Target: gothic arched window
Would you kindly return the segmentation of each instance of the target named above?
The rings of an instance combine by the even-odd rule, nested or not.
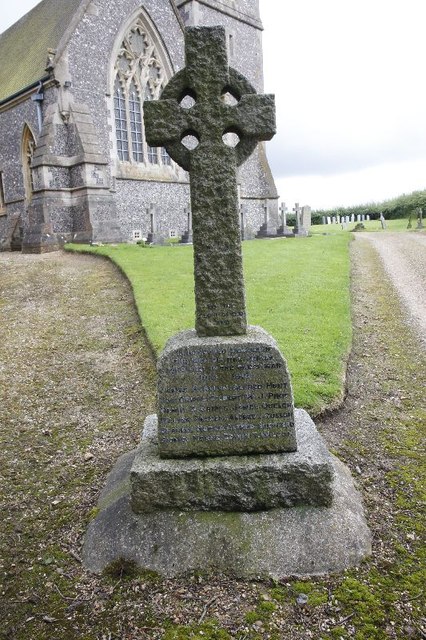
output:
[[[159,165],[170,166],[171,160],[165,149],[148,146],[145,140],[143,120],[143,101],[157,99],[167,80],[165,72],[155,45],[143,24],[142,20],[138,19],[127,33],[121,44],[115,64],[114,73],[114,109],[117,152],[119,160],[140,164]]]

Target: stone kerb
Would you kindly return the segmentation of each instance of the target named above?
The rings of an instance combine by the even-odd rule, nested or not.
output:
[[[170,339],[159,359],[158,366],[158,387],[159,449],[161,457],[203,456],[295,451],[297,447],[295,434],[292,390],[286,363],[279,350],[275,340],[259,327],[249,327],[246,336],[199,338],[194,331],[187,331],[176,335]]]

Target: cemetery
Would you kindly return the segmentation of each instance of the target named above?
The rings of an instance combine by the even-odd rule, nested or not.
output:
[[[145,104],[145,132],[149,147],[164,147],[172,160],[189,174],[191,206],[185,209],[186,230],[181,241],[165,247],[155,207],[149,208],[150,235],[139,244],[71,245],[58,254],[25,256],[11,253],[0,260],[0,307],[6,320],[0,348],[2,402],[0,414],[6,514],[1,537],[3,638],[201,640],[293,640],[299,638],[375,640],[424,637],[424,520],[419,509],[424,502],[425,350],[372,244],[355,230],[358,224],[387,237],[408,222],[361,214],[325,214],[320,225],[313,225],[311,207],[294,203],[294,225],[288,224],[288,204],[281,202],[277,217],[266,202],[258,238],[244,242],[237,180],[238,169],[262,142],[275,136],[275,96],[259,94],[246,77],[229,66],[226,33],[223,27],[194,27],[185,29],[185,63],[157,99]],[[423,247],[423,219],[420,207],[412,237]]]

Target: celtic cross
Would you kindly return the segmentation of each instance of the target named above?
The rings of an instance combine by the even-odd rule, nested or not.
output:
[[[164,146],[172,159],[189,172],[190,180],[193,233],[196,316],[196,329],[199,336],[244,335],[247,329],[237,186],[237,167],[250,156],[259,141],[271,139],[275,133],[275,116],[274,95],[257,95],[254,89],[244,77],[228,65],[225,30],[221,27],[191,27],[185,33],[186,67],[175,75],[163,91],[159,101],[145,101],[144,112],[146,137],[149,146]],[[228,146],[227,134],[232,134],[237,146]],[[184,144],[189,136],[194,143],[192,149]]]

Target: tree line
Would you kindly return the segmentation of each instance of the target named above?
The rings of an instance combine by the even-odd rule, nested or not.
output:
[[[409,194],[403,194],[395,198],[378,203],[370,203],[347,207],[337,207],[332,209],[322,210],[316,210],[312,212],[312,224],[321,224],[323,216],[335,216],[366,215],[368,214],[372,220],[380,218],[381,212],[386,219],[409,218],[411,214],[414,220],[417,216],[420,207],[426,215],[426,190],[416,191]]]

